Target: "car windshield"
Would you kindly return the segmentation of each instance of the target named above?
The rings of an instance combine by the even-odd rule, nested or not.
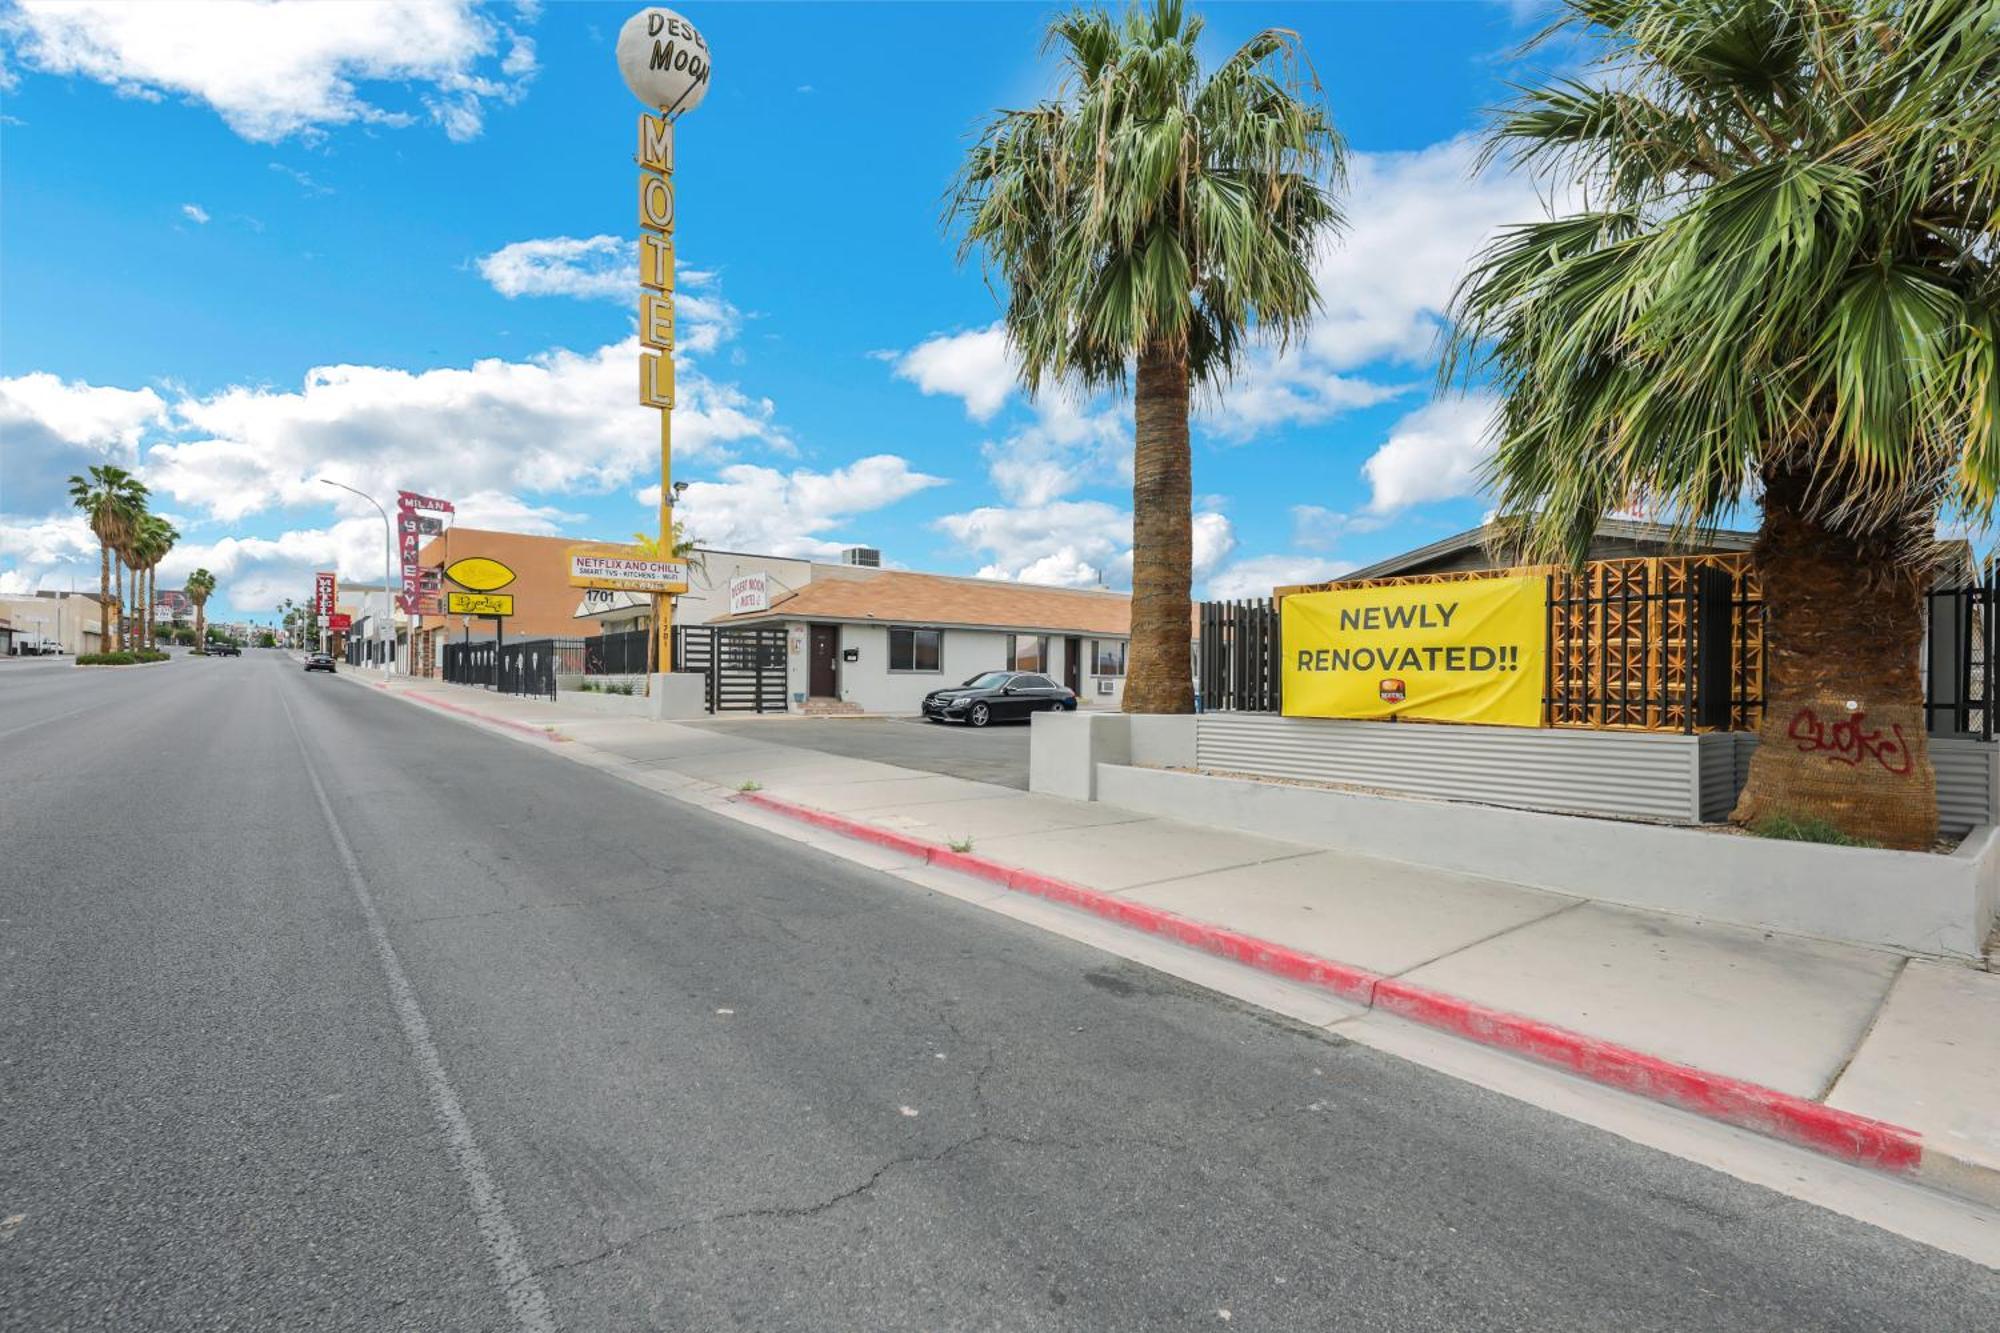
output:
[[[964,683],[966,688],[1000,688],[1010,679],[1011,673],[1003,672],[987,672],[973,678]]]

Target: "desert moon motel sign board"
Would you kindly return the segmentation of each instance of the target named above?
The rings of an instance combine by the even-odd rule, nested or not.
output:
[[[1282,710],[1285,715],[1373,719],[1401,717],[1497,725],[1540,726],[1544,681],[1547,582],[1542,575],[1389,586],[1367,586],[1287,595],[1282,601]]]

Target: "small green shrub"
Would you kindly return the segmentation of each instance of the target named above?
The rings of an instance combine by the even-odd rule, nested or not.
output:
[[[1872,848],[1881,846],[1878,842],[1852,837],[1825,819],[1779,813],[1766,816],[1749,826],[1749,831],[1759,837],[1843,846]]]
[[[973,850],[974,840],[968,836],[963,838],[955,838],[948,840],[948,847],[952,852],[962,854],[969,853]]]
[[[75,658],[76,665],[89,666],[99,665],[110,666],[121,666],[169,660],[168,653],[151,649],[137,649],[81,654]]]
[[[631,696],[634,692],[633,683],[629,682],[614,682],[605,686],[606,693],[624,696]]]
[[[741,783],[737,789],[740,792],[745,793],[754,792],[762,789],[762,785],[758,782],[754,780],[747,780]]]
[[[578,692],[597,693],[600,689],[599,683],[586,679],[580,683],[577,687]]]

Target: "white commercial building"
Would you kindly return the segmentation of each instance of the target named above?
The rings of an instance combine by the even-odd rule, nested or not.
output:
[[[928,691],[960,684],[985,671],[1009,669],[1041,673],[1075,691],[1082,707],[1118,708],[1122,703],[1131,599],[1124,593],[881,569],[871,549],[852,548],[839,563],[701,549],[690,560],[689,591],[673,599],[676,626],[782,630],[787,711],[915,714]],[[650,617],[645,598],[615,593],[580,594],[577,615],[602,621],[607,631],[642,627]]]

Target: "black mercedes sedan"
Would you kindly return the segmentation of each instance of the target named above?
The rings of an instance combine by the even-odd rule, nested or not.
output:
[[[1073,711],[1079,706],[1075,693],[1044,675],[1030,672],[990,671],[973,678],[960,687],[936,690],[924,697],[921,710],[927,721],[961,721],[978,728],[994,721],[1027,719],[1032,713],[1045,710]]]

